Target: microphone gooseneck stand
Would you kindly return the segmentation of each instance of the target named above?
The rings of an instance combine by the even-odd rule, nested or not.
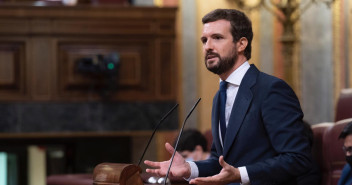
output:
[[[149,139],[149,140],[145,149],[144,150],[144,151],[138,163],[138,166],[140,166],[140,164],[150,144],[152,139],[153,138],[156,131],[164,120],[177,108],[179,104],[176,104],[166,115],[165,114],[163,118],[162,116],[162,118],[156,126],[150,138]]]
[[[186,122],[188,118],[189,118],[193,111],[196,107],[200,101],[202,99],[200,98],[199,98],[188,114],[184,121],[180,131],[175,145],[173,154],[172,155],[169,167],[165,177],[164,184],[165,185],[166,185],[166,184],[168,177],[172,164],[177,148],[179,140],[181,136]]]

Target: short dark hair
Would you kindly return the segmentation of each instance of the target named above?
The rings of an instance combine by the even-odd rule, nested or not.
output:
[[[245,49],[244,54],[248,61],[251,57],[251,44],[253,37],[252,24],[249,18],[242,12],[237,10],[231,9],[216,9],[206,14],[202,19],[202,23],[205,24],[211,22],[212,22],[223,19],[229,21],[231,25],[231,30],[230,30],[233,37],[233,42],[235,43],[240,40],[240,38],[244,37],[248,40],[248,44],[246,48]]]
[[[203,151],[207,151],[207,141],[205,137],[202,133],[197,130],[193,129],[189,129],[184,131],[181,136],[177,147],[177,151],[194,151],[197,145],[199,145],[202,147]],[[175,147],[176,141],[176,140],[175,138],[174,145]]]
[[[351,122],[347,124],[342,131],[339,136],[339,139],[345,139],[347,136],[352,134],[352,122]]]

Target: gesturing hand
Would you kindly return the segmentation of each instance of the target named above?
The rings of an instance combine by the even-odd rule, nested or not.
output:
[[[170,174],[168,175],[175,177],[183,177],[188,178],[191,174],[189,165],[181,155],[177,152],[176,151],[174,158],[172,166],[170,170]],[[144,161],[145,164],[153,168],[155,169],[149,169],[151,168],[146,169],[146,172],[156,174],[159,176],[165,176],[169,167],[171,159],[167,161],[158,162],[148,161],[149,160]],[[166,150],[171,154],[173,154],[174,150],[174,148],[168,143],[166,143],[165,146]]]
[[[240,182],[241,178],[240,179],[240,174],[238,169],[230,165],[224,161],[223,156],[220,156],[219,161],[220,165],[223,167],[219,174],[213,176],[207,177],[196,178],[190,181],[190,184],[205,185],[224,185],[235,182]]]

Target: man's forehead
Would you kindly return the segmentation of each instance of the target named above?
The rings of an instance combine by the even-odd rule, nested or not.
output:
[[[346,137],[344,142],[345,144],[345,146],[350,147],[348,146],[352,146],[352,135],[351,134],[347,136]]]
[[[187,154],[193,152],[188,150],[184,150],[179,152],[182,153]]]
[[[229,21],[222,19],[220,20],[219,20],[212,22],[205,23],[203,26],[203,33],[209,33],[218,32],[222,32],[229,31],[231,26]]]

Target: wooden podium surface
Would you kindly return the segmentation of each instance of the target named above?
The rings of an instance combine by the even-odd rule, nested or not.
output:
[[[108,163],[101,163],[95,167],[93,175],[93,184],[96,185],[137,185],[150,184],[148,183],[143,183],[145,182],[153,175],[145,173],[142,174],[142,172],[141,168],[135,165],[130,164]],[[182,185],[187,184],[189,183],[181,178],[177,178],[179,179],[173,178],[175,179],[170,179],[172,185]]]
[[[143,185],[143,183],[140,175],[142,171],[140,167],[135,165],[130,164],[112,163],[101,163],[95,167],[93,175],[93,184],[96,185]]]
[[[60,184],[71,185],[92,185],[93,183],[93,175],[91,174],[69,174],[65,175],[52,175],[48,177],[47,181],[47,185],[56,185]],[[171,180],[171,185],[185,185],[189,183],[185,181],[177,181]],[[142,173],[141,176],[143,182],[147,182],[146,181],[150,176],[150,174]],[[159,185],[161,184],[153,183],[145,183],[143,184],[146,185]]]
[[[93,179],[92,174],[70,174],[66,175],[52,175],[48,177],[47,181],[47,185],[56,185],[60,184],[71,185],[92,185],[93,183]],[[171,185],[185,185],[189,183],[185,181],[171,181]],[[144,183],[144,185],[159,185],[161,184],[153,183]],[[144,178],[143,178],[145,174],[142,174],[142,179],[145,180]],[[150,176],[148,175],[147,175],[148,177]]]

